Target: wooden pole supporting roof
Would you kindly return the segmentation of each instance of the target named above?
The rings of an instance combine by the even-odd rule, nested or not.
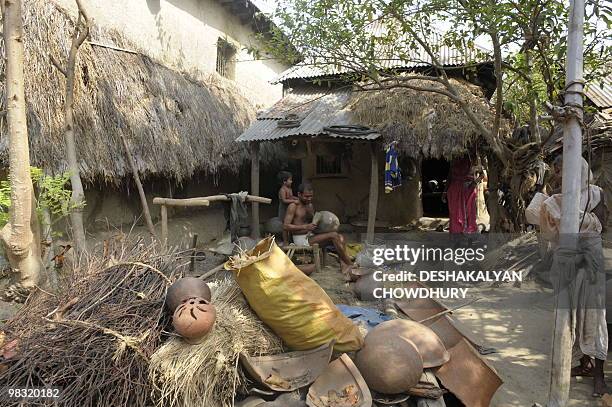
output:
[[[378,152],[379,144],[375,142],[370,143],[371,166],[369,199],[368,210],[367,233],[366,241],[371,244],[374,240],[375,229],[378,198]]]
[[[250,145],[251,167],[251,192],[255,195],[259,195],[260,186],[259,163],[259,142],[251,142]],[[252,237],[256,240],[260,237],[259,224],[260,226],[259,206],[258,202],[252,200],[252,212],[251,233]]]

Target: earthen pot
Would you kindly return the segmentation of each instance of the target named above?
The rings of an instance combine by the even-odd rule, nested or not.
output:
[[[172,323],[177,333],[181,335],[187,343],[194,344],[200,343],[204,338],[212,329],[216,319],[216,309],[210,302],[203,298],[198,297],[189,298],[178,306],[174,314]]]
[[[177,307],[185,300],[192,297],[199,297],[209,301],[211,300],[211,291],[207,284],[202,279],[191,277],[184,277],[175,281],[168,289],[166,297],[166,305],[170,312],[174,313]]]
[[[399,338],[411,341],[416,347],[422,358],[424,368],[431,368],[440,366],[449,361],[450,355],[443,343],[436,333],[430,328],[417,322],[403,319],[397,319],[381,323],[369,332],[365,339],[366,346],[369,341],[387,340],[387,338]]]
[[[396,336],[391,332],[387,332],[369,337],[376,329],[375,327],[366,337],[366,342],[364,346],[356,355],[355,364],[361,373],[369,388],[383,394],[398,394],[406,391],[418,384],[423,372],[423,360],[415,345],[412,341]]]

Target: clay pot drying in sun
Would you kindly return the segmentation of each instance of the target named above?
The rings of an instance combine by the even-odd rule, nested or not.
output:
[[[211,291],[207,284],[199,278],[189,277],[184,277],[175,281],[168,289],[166,297],[166,305],[170,312],[175,312],[176,308],[185,300],[192,297],[198,297],[210,302],[211,300]]]
[[[423,372],[423,360],[414,343],[409,340],[394,336],[389,333],[371,336],[372,330],[366,337],[365,345],[356,355],[355,363],[366,382],[369,388],[384,394],[398,394],[406,391],[418,384]]]
[[[180,304],[176,309],[174,314],[172,323],[177,333],[181,335],[187,343],[194,344],[200,343],[204,338],[213,328],[216,318],[216,309],[210,302],[203,298],[199,297],[192,297]]]
[[[370,331],[365,339],[365,344],[376,338],[401,338],[411,341],[416,347],[422,358],[424,368],[431,368],[443,365],[451,358],[443,343],[432,329],[420,323],[403,319],[394,319],[380,324]]]

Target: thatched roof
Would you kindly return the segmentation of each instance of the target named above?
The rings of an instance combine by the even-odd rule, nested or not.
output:
[[[398,140],[400,151],[415,157],[421,154],[425,157],[438,158],[442,157],[449,158],[463,154],[468,146],[476,142],[481,134],[457,103],[445,96],[437,93],[400,88],[387,90],[359,92],[353,92],[351,108],[357,121],[380,131],[386,141]],[[469,102],[471,109],[486,127],[491,127],[494,119],[494,110],[489,104],[480,88],[465,81],[450,79],[462,97]],[[441,90],[443,85],[428,81],[410,81],[410,85],[422,87],[439,87]]]
[[[77,152],[81,167],[81,175],[85,181],[101,180],[116,183],[123,177],[130,174],[120,137],[123,133],[127,138],[142,177],[155,174],[181,181],[200,171],[213,174],[223,170],[235,171],[245,157],[243,147],[233,141],[255,119],[255,109],[232,83],[216,75],[195,78],[170,69],[139,53],[124,52],[98,46],[85,42],[79,50],[75,96],[75,109]],[[64,62],[68,53],[73,23],[69,16],[50,0],[24,0],[26,94],[32,165],[40,166],[51,172],[61,172],[67,168],[62,130],[65,78],[50,64],[49,53],[53,53],[59,61]],[[118,33],[94,27],[89,40],[131,50],[139,51]],[[0,159],[6,163],[7,155],[6,125],[3,121],[0,142]],[[0,60],[0,72],[4,72],[4,60]],[[3,83],[0,92],[4,93]]]

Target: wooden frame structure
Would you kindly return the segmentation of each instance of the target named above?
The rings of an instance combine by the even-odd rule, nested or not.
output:
[[[221,201],[226,202],[231,200],[227,195],[213,195],[215,196],[200,197],[181,199],[177,199],[157,197],[153,198],[153,204],[157,205],[161,205],[161,241],[163,245],[167,245],[168,235],[168,221],[167,208],[168,206],[181,207],[204,207],[209,206],[211,202],[217,202]],[[252,202],[254,206],[253,207],[257,206],[257,219],[259,219],[258,207],[259,203],[270,204],[272,200],[268,198],[261,197],[256,195],[246,195],[246,202]],[[251,230],[254,238],[259,238],[259,224],[257,224],[257,228],[252,228]],[[257,194],[259,189],[257,184]]]

